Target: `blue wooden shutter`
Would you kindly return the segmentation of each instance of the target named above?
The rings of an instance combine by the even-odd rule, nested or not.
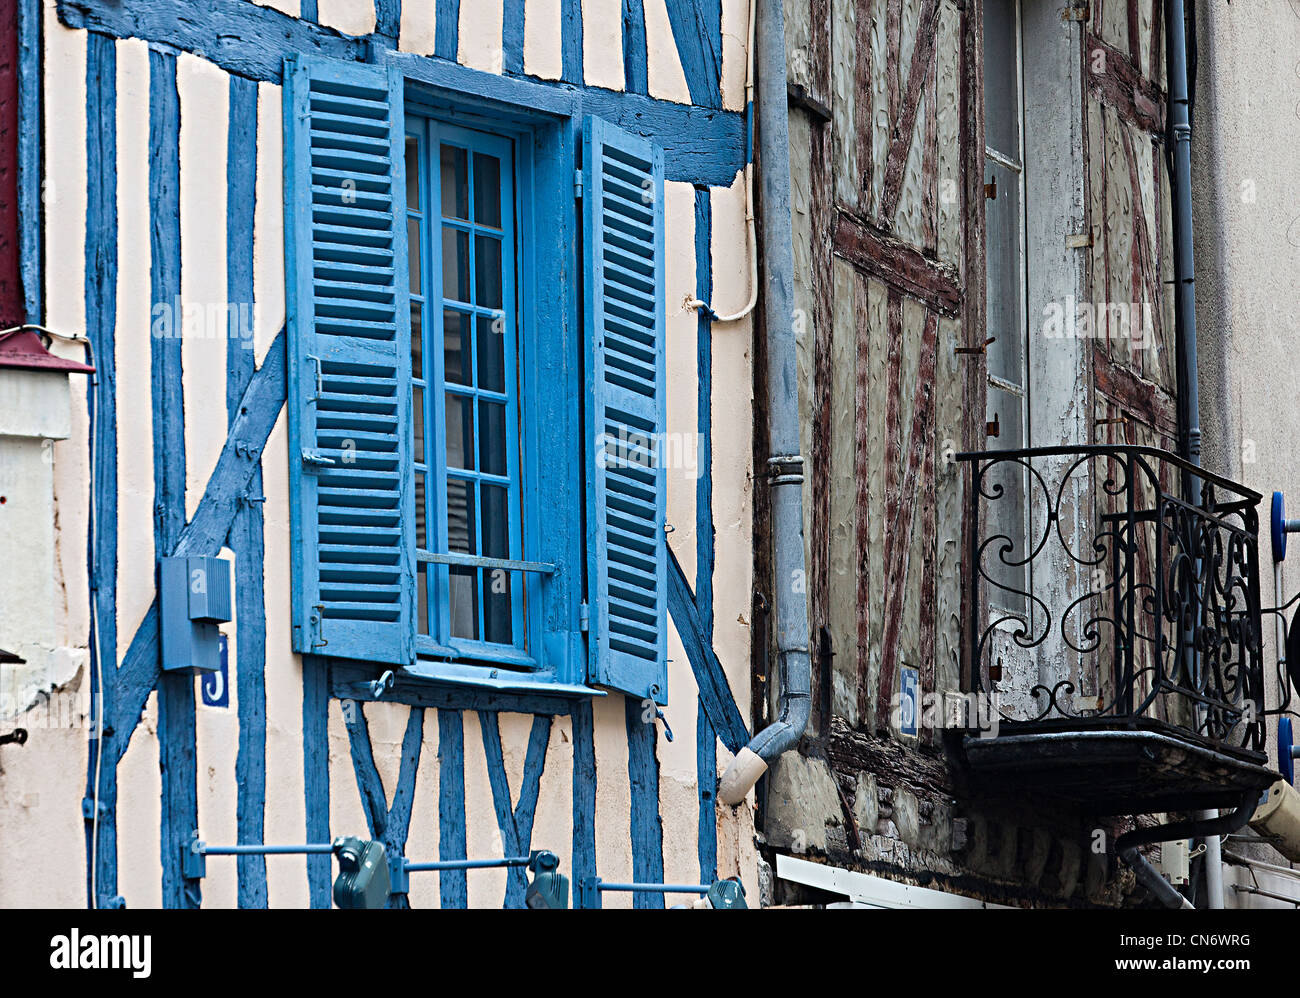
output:
[[[414,659],[414,517],[410,387],[410,322],[405,208],[404,119],[401,77],[385,68],[313,57],[291,57],[286,64],[284,97],[290,460],[294,627],[294,648],[299,651],[403,665]]]
[[[597,684],[666,704],[666,559],[665,536],[666,482],[661,460],[662,435],[665,428],[665,280],[662,152],[647,141],[629,134],[600,119],[588,117],[583,136],[587,423],[590,638],[590,680]]]

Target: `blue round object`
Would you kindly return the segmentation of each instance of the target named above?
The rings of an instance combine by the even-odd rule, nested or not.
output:
[[[1273,558],[1276,563],[1284,560],[1286,552],[1285,512],[1283,492],[1275,490],[1272,497],[1270,525],[1270,530]]]
[[[1292,732],[1292,722],[1290,717],[1284,716],[1279,719],[1277,731],[1278,764],[1281,773],[1288,783],[1294,784],[1294,763],[1291,753],[1293,743]]]

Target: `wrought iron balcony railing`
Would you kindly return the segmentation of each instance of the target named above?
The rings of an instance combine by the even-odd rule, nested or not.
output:
[[[1265,744],[1257,508],[1261,495],[1163,451],[1141,446],[1085,446],[961,454],[970,471],[967,493],[971,523],[965,641],[967,690],[989,700],[999,722],[1013,730],[1084,730],[1091,726],[1170,732],[1206,749],[1256,761]]]

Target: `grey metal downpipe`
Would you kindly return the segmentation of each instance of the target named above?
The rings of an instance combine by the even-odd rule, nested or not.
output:
[[[756,110],[759,152],[761,250],[763,262],[764,332],[766,337],[769,450],[767,473],[771,490],[774,576],[773,597],[780,692],[775,720],[752,738],[727,768],[718,786],[718,800],[725,805],[739,804],[777,756],[798,744],[808,722],[811,706],[808,608],[806,596],[802,501],[803,467],[800,446],[793,289],[793,268],[787,90],[782,0],[756,0]]]
[[[1191,180],[1191,113],[1189,92],[1185,0],[1166,0],[1166,57],[1173,207],[1174,264],[1176,295],[1175,308],[1178,363],[1180,430],[1183,455],[1195,467],[1201,466],[1201,436],[1199,401]],[[1222,817],[1216,809],[1198,812],[1196,821],[1157,826],[1123,835],[1116,843],[1117,852],[1144,885],[1169,907],[1190,908],[1192,904],[1168,883],[1138,851],[1138,846],[1195,837],[1204,838],[1208,903],[1211,909],[1224,908],[1219,837],[1244,827],[1255,810],[1257,794],[1250,793],[1236,810]],[[1199,479],[1188,471],[1183,478],[1184,496],[1191,502]]]
[[[1191,181],[1191,133],[1184,0],[1166,0],[1167,22],[1166,41],[1169,128],[1172,138],[1172,152],[1174,265],[1176,292],[1176,323],[1180,389],[1179,404],[1184,457],[1199,468],[1201,461],[1201,433],[1199,407]]]
[[[1191,187],[1191,118],[1185,5],[1184,0],[1166,0],[1166,46],[1169,129],[1171,140],[1171,173],[1174,215],[1173,219],[1176,339],[1178,358],[1179,408],[1182,452],[1187,461],[1198,468],[1201,464],[1201,436],[1193,239],[1193,211]],[[1211,909],[1224,908],[1219,837],[1207,836],[1205,859],[1208,903]],[[1190,501],[1196,493],[1198,479],[1189,472],[1183,475],[1184,496]],[[1211,810],[1198,813],[1198,818],[1207,821],[1217,820],[1219,812]]]

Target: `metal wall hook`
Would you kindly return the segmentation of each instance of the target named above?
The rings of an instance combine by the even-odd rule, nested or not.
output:
[[[667,741],[672,742],[673,738],[672,730],[662,709],[656,707],[655,713],[657,718],[663,723],[665,730],[665,736]]]
[[[378,679],[373,681],[369,684],[370,690],[376,700],[381,699],[384,693],[394,687],[395,683],[395,676],[393,670],[386,670]]]

